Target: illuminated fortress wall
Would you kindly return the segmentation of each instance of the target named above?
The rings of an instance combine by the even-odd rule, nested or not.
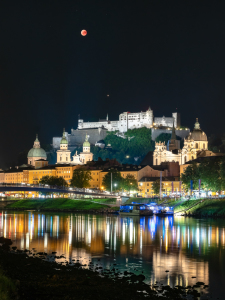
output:
[[[119,115],[119,121],[112,121],[108,120],[108,116],[105,120],[101,120],[98,122],[85,122],[81,119],[78,120],[78,129],[83,129],[98,128],[100,127],[105,128],[109,131],[114,131],[125,132],[129,129],[132,129],[144,127],[148,128],[164,126],[165,127],[172,127],[174,121],[174,126],[179,129],[180,125],[180,117],[179,113],[172,113],[172,117],[167,117],[163,116],[162,118],[154,118],[153,114],[153,110],[149,109],[145,112],[141,112],[135,113],[125,112]]]

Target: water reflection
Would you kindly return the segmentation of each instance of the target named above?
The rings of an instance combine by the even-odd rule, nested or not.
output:
[[[63,214],[28,212],[6,213],[2,212],[0,218],[0,235],[12,239],[17,247],[21,249],[35,249],[49,253],[56,251],[58,256],[64,254],[67,260],[78,259],[85,265],[91,260],[96,263],[101,256],[101,264],[109,268],[116,261],[118,270],[133,270],[137,272],[143,271],[150,283],[157,281],[171,285],[192,285],[197,281],[202,281],[208,285],[210,280],[210,265],[211,260],[219,267],[224,256],[225,236],[225,221],[198,220],[181,217],[174,218],[170,216],[166,218],[155,217],[131,217],[107,216],[84,214]],[[224,280],[223,272],[217,270],[213,275],[216,280]]]

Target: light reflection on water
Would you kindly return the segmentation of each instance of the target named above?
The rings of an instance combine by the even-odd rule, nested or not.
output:
[[[84,264],[88,264],[90,260],[95,263],[109,269],[115,268],[121,271],[128,270],[138,273],[143,271],[148,282],[152,284],[156,281],[173,286],[178,285],[194,285],[198,280],[210,285],[214,296],[220,296],[222,292],[222,284],[225,278],[225,265],[223,264],[225,256],[225,222],[221,220],[203,220],[170,216],[165,218],[157,217],[122,217],[114,215],[101,215],[57,213],[19,212],[12,213],[2,212],[0,216],[0,235],[13,240],[13,245],[21,249],[30,249],[34,248],[38,251],[50,254],[54,251],[59,255],[63,254],[70,263],[75,259]]]

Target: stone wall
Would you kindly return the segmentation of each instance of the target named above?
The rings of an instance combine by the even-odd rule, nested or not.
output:
[[[165,129],[156,129],[152,128],[152,140],[155,141],[155,140],[160,134],[165,133],[172,134],[172,128],[171,130]],[[190,129],[186,129],[188,130],[175,130],[177,136],[178,136],[183,139],[189,135]]]
[[[105,138],[107,134],[107,130],[105,129],[99,128],[97,129],[88,129],[78,130],[80,129],[73,130],[72,128],[71,133],[71,134],[66,133],[66,137],[68,141],[68,145],[69,149],[73,149],[71,148],[78,146],[82,146],[85,140],[86,133],[88,136],[89,134],[89,141],[91,145],[95,145],[95,144],[97,141],[105,139]],[[62,137],[54,137],[53,140],[53,149],[59,149],[60,145],[60,140],[61,142]]]

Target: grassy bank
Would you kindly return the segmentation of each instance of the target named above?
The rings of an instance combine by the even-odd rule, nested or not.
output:
[[[96,211],[115,210],[116,208],[111,209],[110,206],[106,205],[106,201],[104,205],[102,201],[102,204],[96,203],[99,199],[87,200],[86,199],[82,200],[66,199],[67,198],[60,199],[62,198],[58,199],[52,199],[24,200],[20,200],[10,204],[5,207],[6,209],[19,210],[34,210],[51,211],[49,210],[58,211]],[[104,200],[108,200],[110,199],[101,199]]]
[[[183,203],[175,207],[174,211],[176,212],[180,212],[185,213],[189,215],[203,216],[210,217],[225,217],[225,199],[205,199],[201,200],[192,200],[186,201]]]

